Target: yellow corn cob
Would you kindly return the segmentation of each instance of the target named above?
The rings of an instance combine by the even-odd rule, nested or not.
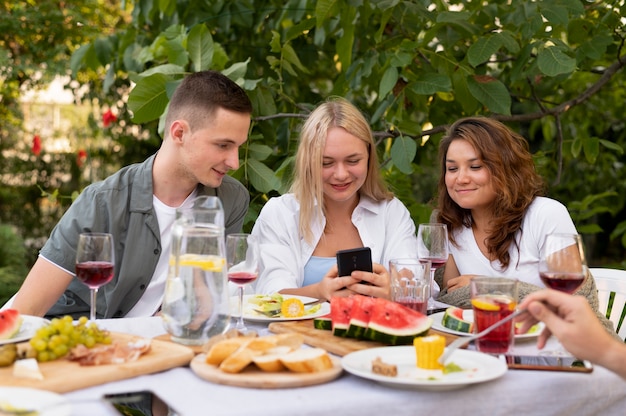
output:
[[[417,363],[417,368],[428,369],[441,369],[444,367],[438,361],[439,357],[443,354],[445,347],[445,337],[438,335],[429,335],[431,336],[417,337],[414,340],[414,345],[416,353]]]

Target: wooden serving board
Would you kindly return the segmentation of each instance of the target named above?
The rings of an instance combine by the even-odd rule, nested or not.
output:
[[[59,393],[64,393],[105,383],[163,371],[175,367],[188,365],[194,355],[192,350],[184,346],[170,342],[166,342],[152,339],[150,351],[140,356],[138,360],[121,364],[112,364],[92,366],[83,366],[65,359],[57,360],[38,364],[45,380],[36,380],[28,378],[13,377],[13,366],[0,368],[0,386],[27,387],[42,389]],[[126,342],[140,338],[129,334],[111,333],[113,341]]]
[[[228,373],[221,371],[218,367],[205,363],[206,354],[199,354],[191,361],[190,366],[193,372],[199,377],[205,380],[220,384],[233,386],[265,389],[292,388],[320,384],[334,380],[342,373],[341,361],[336,357],[331,357],[333,363],[333,367],[325,371],[310,373],[297,373],[288,371],[274,372],[275,373],[262,371],[253,365],[250,365],[240,373]]]
[[[166,341],[164,342],[174,343],[177,345],[184,345],[179,343],[178,343],[173,340],[170,334],[163,334],[152,338],[155,340]],[[204,352],[204,345],[186,345],[184,346],[190,349],[195,353],[193,354],[199,354],[203,352]]]
[[[304,343],[314,347],[322,348],[333,354],[343,357],[349,353],[370,348],[385,346],[377,342],[334,336],[330,330],[322,330],[314,328],[313,320],[298,321],[278,322],[270,323],[268,327],[271,332],[276,333],[289,333],[293,332],[300,333],[304,338]],[[428,334],[437,334],[443,336],[446,340],[446,346],[458,337],[454,335],[438,331],[431,328]]]

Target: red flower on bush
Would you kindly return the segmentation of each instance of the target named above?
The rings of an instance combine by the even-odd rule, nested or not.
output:
[[[41,145],[41,140],[39,136],[40,135],[34,135],[31,149],[34,155],[37,156],[41,153],[42,146]]]
[[[78,166],[78,167],[82,167],[86,161],[87,159],[87,153],[84,149],[80,149],[77,154],[77,158],[76,162]]]
[[[106,111],[105,111],[102,116],[103,125],[105,128],[110,126],[113,122],[117,121],[117,117],[110,109]]]

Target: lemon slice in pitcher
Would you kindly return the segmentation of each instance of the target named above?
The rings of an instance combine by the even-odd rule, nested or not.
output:
[[[224,258],[222,257],[208,255],[206,256],[190,254],[185,254],[180,257],[179,266],[184,267],[197,267],[205,271],[218,272],[223,271],[226,262]]]

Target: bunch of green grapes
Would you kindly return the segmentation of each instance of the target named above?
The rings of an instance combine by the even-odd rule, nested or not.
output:
[[[108,331],[98,328],[94,322],[88,322],[87,317],[82,317],[75,323],[71,316],[65,316],[61,318],[53,318],[49,324],[38,329],[34,336],[30,339],[30,344],[36,354],[36,357],[39,362],[51,361],[67,355],[72,348],[79,344],[84,344],[87,348],[91,348],[98,344],[111,344],[111,338]]]

